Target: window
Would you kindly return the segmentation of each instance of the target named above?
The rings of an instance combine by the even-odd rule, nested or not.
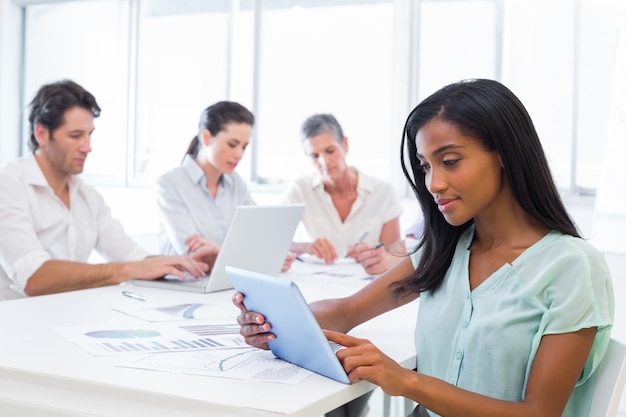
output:
[[[127,156],[128,90],[129,22],[128,1],[95,0],[33,5],[26,8],[24,66],[24,103],[28,105],[41,85],[61,79],[69,78],[81,84],[95,96],[102,111],[92,138],[93,151],[86,166],[85,175],[93,182],[109,184],[123,184],[125,179]],[[24,150],[29,137],[24,133]]]
[[[259,115],[260,122],[257,132],[258,175],[261,180],[273,181],[310,172],[312,167],[309,159],[304,156],[299,133],[302,122],[313,113],[331,113],[335,115],[349,140],[349,158],[351,163],[374,175],[385,178],[389,177],[391,163],[398,160],[398,153],[391,137],[393,47],[393,1],[327,2],[300,1],[285,1],[286,7],[264,9],[260,36]]]
[[[191,140],[198,132],[198,123],[202,110],[213,103],[228,98],[229,60],[228,41],[229,37],[230,7],[228,1],[192,2],[183,2],[156,0],[144,0],[139,3],[137,62],[137,105],[135,110],[136,132],[134,146],[134,165],[131,180],[139,183],[150,184],[157,176],[179,164]],[[250,100],[241,103],[250,108]]]
[[[584,193],[599,187],[605,163],[611,116],[615,109],[611,105],[618,105],[619,85],[622,85],[624,75],[623,68],[617,69],[620,52],[624,57],[624,45],[617,44],[621,33],[622,40],[626,31],[626,2],[611,0],[582,0],[579,13],[580,25],[578,58],[576,63],[578,67],[576,106],[574,117],[574,128],[576,132],[576,156],[574,161],[575,173],[574,183],[580,193]],[[623,98],[619,102],[624,103]]]
[[[620,21],[626,17],[626,3],[618,0],[322,0],[221,0],[207,1],[141,0],[23,1],[26,12],[24,64],[24,100],[27,104],[40,84],[61,78],[73,78],[94,93],[103,109],[94,137],[94,151],[85,171],[91,182],[112,185],[151,185],[156,176],[179,163],[191,138],[196,134],[199,115],[206,106],[223,99],[236,100],[253,110],[258,120],[252,144],[238,171],[246,178],[263,183],[282,183],[311,169],[299,143],[299,126],[313,112],[335,113],[351,143],[349,162],[374,175],[391,180],[401,190],[403,182],[397,162],[401,126],[411,107],[444,84],[464,78],[488,77],[501,80],[519,96],[534,119],[559,187],[568,192],[593,193],[599,182],[610,115]]]
[[[505,1],[503,42],[504,60],[503,80],[519,97],[532,117],[549,160],[555,180],[561,189],[569,189],[572,179],[572,158],[574,150],[573,127],[575,65],[575,19],[574,2],[567,0],[530,1],[524,0]]]
[[[448,0],[450,1],[428,1],[423,3],[420,10],[419,79],[420,101],[446,84],[469,78],[499,78],[499,52],[497,48],[498,24],[496,3],[490,0],[464,1]]]

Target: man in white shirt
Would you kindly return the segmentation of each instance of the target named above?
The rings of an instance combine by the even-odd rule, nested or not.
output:
[[[68,291],[120,283],[132,279],[154,279],[170,273],[183,277],[186,270],[196,277],[204,275],[209,266],[201,260],[209,254],[209,248],[203,248],[191,256],[150,256],[125,233],[120,222],[113,218],[101,195],[78,177],[91,150],[90,142],[94,126],[94,118],[99,116],[100,110],[94,96],[69,79],[42,86],[30,105],[30,154],[0,168],[0,300]],[[110,262],[96,265],[86,263],[93,248]]]

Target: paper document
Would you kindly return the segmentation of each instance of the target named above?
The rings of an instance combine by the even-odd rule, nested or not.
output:
[[[297,384],[310,376],[312,372],[300,367],[276,358],[271,352],[249,347],[245,349],[229,349],[159,354],[144,356],[116,365],[122,367],[161,371],[182,374],[191,374],[196,375],[282,383],[287,384]]]
[[[297,257],[297,261],[310,264],[316,264],[327,265],[325,260],[314,255],[308,254],[302,254]],[[353,258],[347,257],[341,257],[336,259],[332,265],[352,264],[356,264],[356,262]]]
[[[94,356],[100,356],[190,351],[211,349],[242,348],[249,347],[239,333],[240,328],[239,324],[211,324],[194,322],[189,324],[163,323],[124,327],[111,327],[99,328],[83,326],[63,327],[56,327],[55,330]]]
[[[144,306],[131,308],[126,306],[113,308],[116,311],[151,322],[156,322],[182,320],[197,319],[211,319],[215,318],[216,306],[202,303],[187,303],[185,304],[179,304],[151,307]],[[234,315],[230,314],[231,318]]]
[[[334,264],[327,264],[315,257],[310,255],[299,255],[300,260],[294,260],[290,269],[287,274],[300,276],[311,275],[322,275],[337,278],[347,278],[364,279],[372,277],[363,268],[363,267],[351,258],[340,258],[336,260]]]

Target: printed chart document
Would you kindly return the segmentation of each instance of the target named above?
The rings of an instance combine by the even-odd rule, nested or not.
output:
[[[114,310],[137,318],[151,322],[176,321],[195,319],[203,320],[215,318],[215,306],[202,303],[184,303],[170,305],[143,307],[134,307],[114,308]],[[230,314],[231,318],[234,315]]]
[[[148,370],[197,375],[281,383],[288,384],[297,384],[310,376],[313,372],[277,358],[269,351],[249,347],[245,349],[225,349],[178,353],[162,353],[142,356],[117,365],[121,367],[136,368]]]
[[[326,264],[323,260],[312,255],[304,254],[299,256],[293,263],[286,275],[290,276],[324,276],[330,278],[340,278],[367,279],[372,277],[353,258],[338,258],[334,264]]]
[[[269,351],[254,348],[246,344],[239,332],[239,324],[210,324],[193,321],[189,323],[170,323],[150,324],[138,326],[109,328],[82,326],[56,327],[55,330],[94,356],[101,357],[118,355],[120,359],[116,366],[174,373],[293,384],[297,384],[312,374],[310,371],[277,358]]]
[[[241,327],[234,321],[235,313],[230,299],[183,303],[130,303],[111,306],[112,310],[137,319],[123,325],[117,324],[110,325],[56,326],[54,330],[90,354],[108,361],[113,358],[114,366],[135,369],[223,378],[261,381],[285,384],[297,384],[312,375],[311,371],[277,358],[271,352],[248,346],[239,332]],[[286,279],[293,279],[299,286],[307,288],[311,301],[328,296],[323,287],[332,287],[336,296],[350,295],[367,284],[369,276],[359,264],[350,259],[342,259],[334,266],[316,262],[294,262],[288,274],[280,274]]]
[[[249,347],[239,333],[239,324],[211,324],[194,321],[190,323],[168,323],[150,324],[127,327],[96,327],[82,326],[56,327],[55,330],[94,356],[100,356],[191,351],[210,349],[243,348]]]

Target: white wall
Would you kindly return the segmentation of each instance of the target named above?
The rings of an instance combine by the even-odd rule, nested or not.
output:
[[[20,8],[14,5],[11,0],[0,0],[0,165],[15,158],[19,153],[20,109],[16,107],[19,97],[20,46],[21,18]]]
[[[613,253],[626,254],[626,241],[624,237],[626,233],[626,200],[623,195],[626,188],[626,177],[622,158],[626,151],[626,143],[624,139],[626,135],[626,80],[624,76],[626,72],[626,21],[624,21],[620,30],[615,76],[612,89],[613,93],[608,130],[608,135],[601,178],[599,183],[594,216],[593,241],[598,247],[604,251]]]

